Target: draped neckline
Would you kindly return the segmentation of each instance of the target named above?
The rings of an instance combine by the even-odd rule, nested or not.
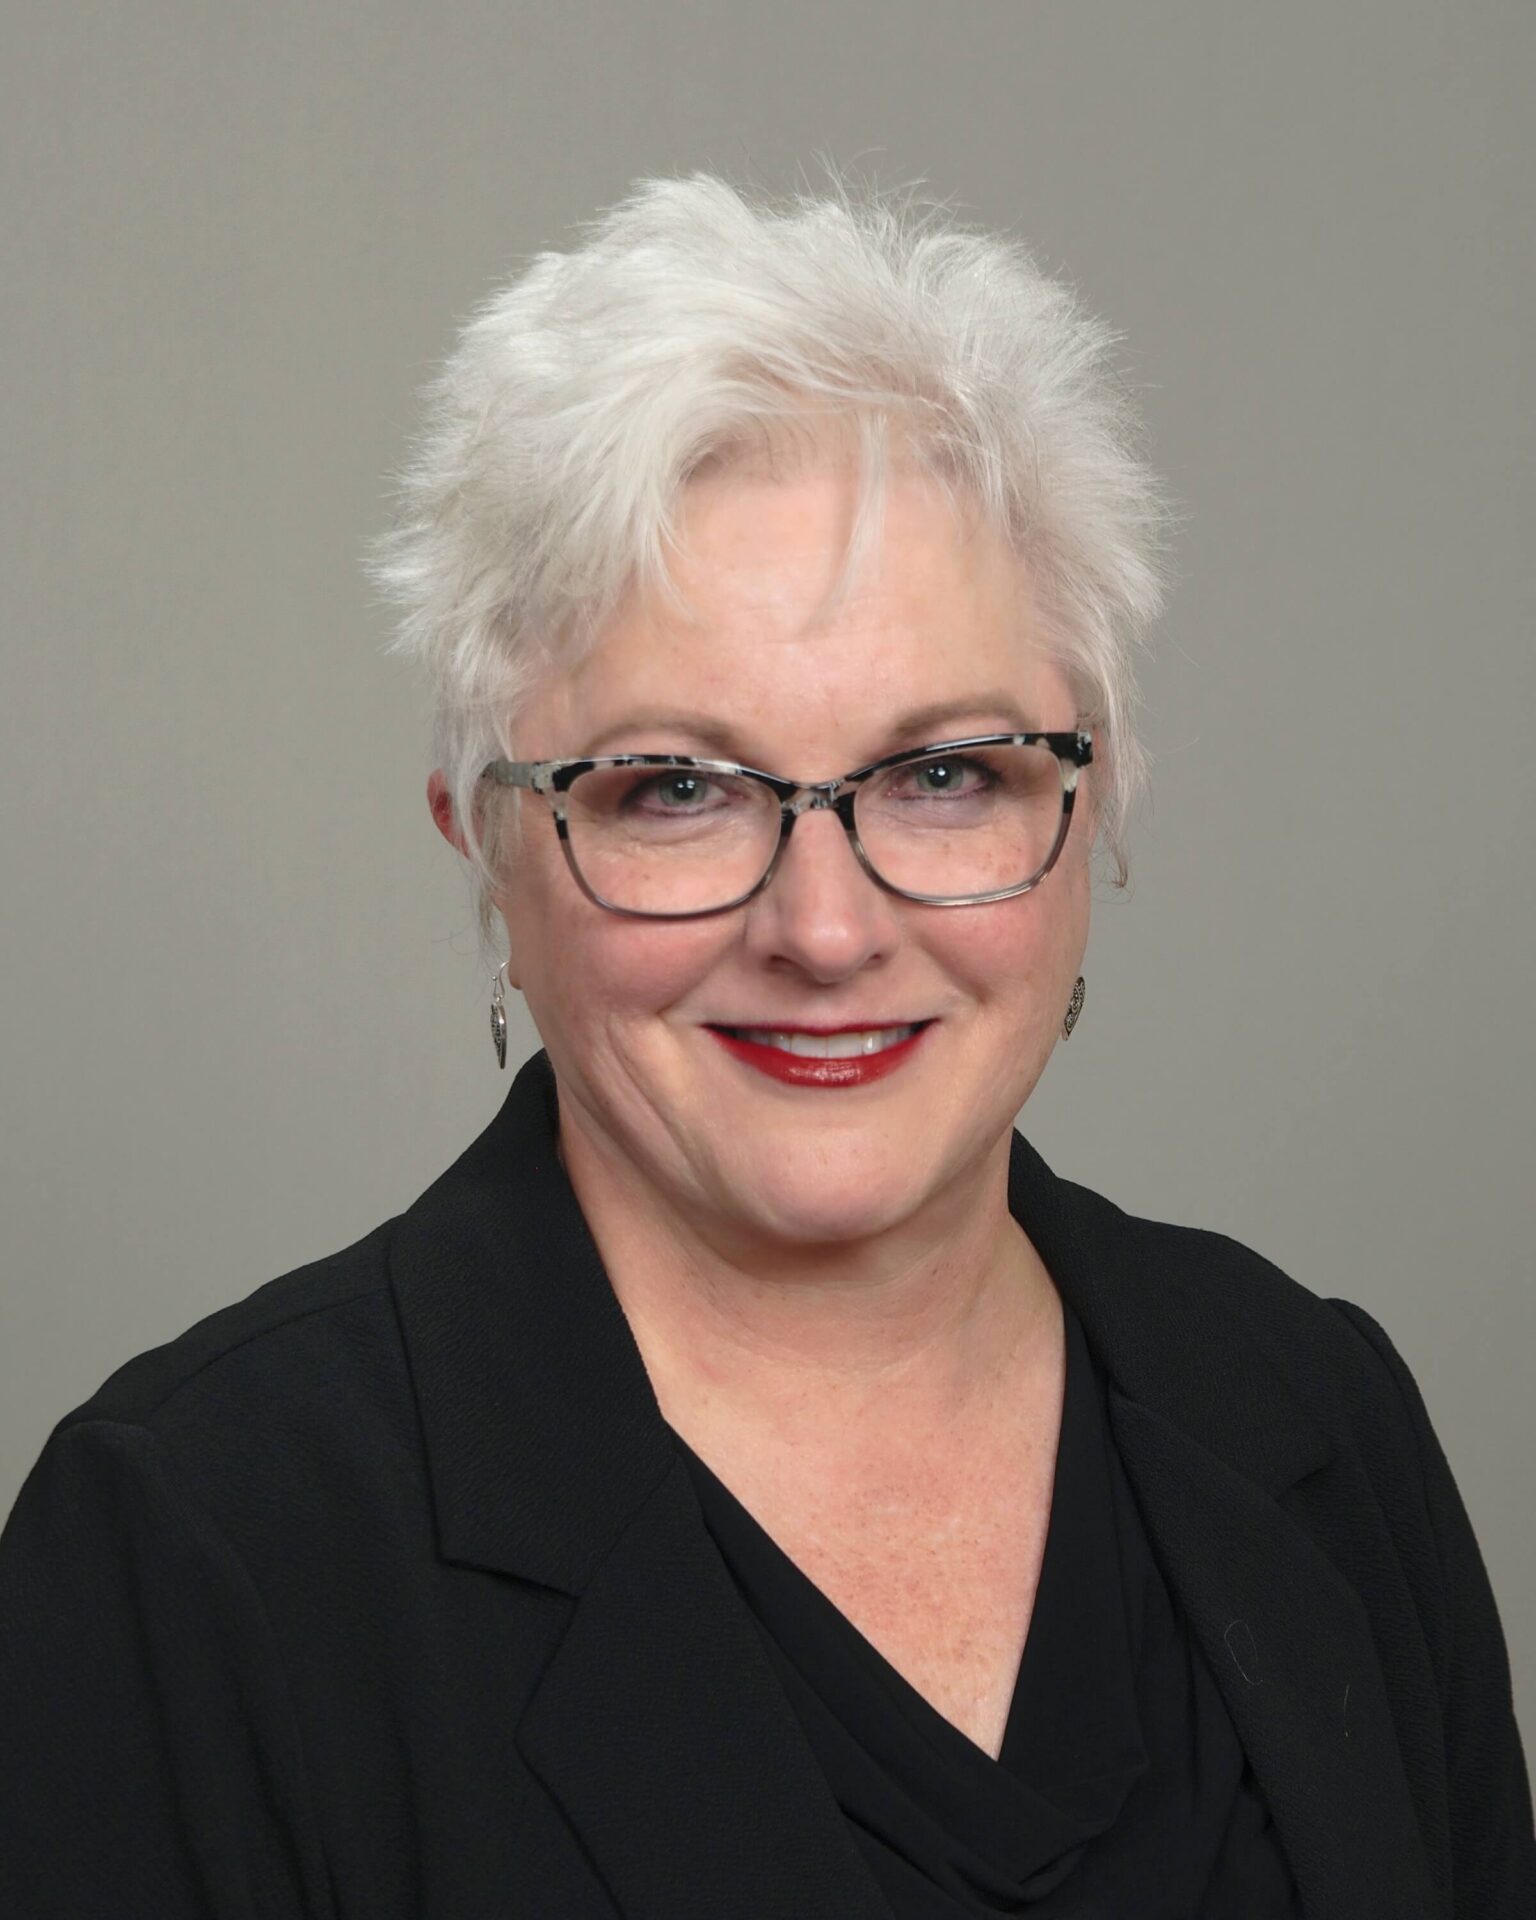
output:
[[[961,1903],[957,1911],[1010,1911],[1040,1897],[1069,1873],[1083,1846],[1113,1825],[1130,1790],[1149,1765],[1137,1705],[1133,1652],[1117,1541],[1103,1381],[1075,1312],[1065,1302],[1066,1376],[1045,1553],[1000,1752],[996,1760],[936,1709],[810,1578],[674,1428],[673,1440],[687,1464],[704,1518],[763,1633],[765,1646],[831,1777],[848,1818]]]

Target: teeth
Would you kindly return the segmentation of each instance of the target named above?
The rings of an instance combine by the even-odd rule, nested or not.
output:
[[[735,1029],[743,1039],[804,1057],[817,1058],[843,1058],[864,1056],[882,1051],[907,1039],[918,1030],[915,1024],[879,1029],[859,1030],[827,1035],[792,1033],[769,1029]]]

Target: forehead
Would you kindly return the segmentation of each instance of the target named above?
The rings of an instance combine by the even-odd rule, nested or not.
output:
[[[552,673],[525,715],[538,752],[587,752],[593,738],[625,723],[627,712],[694,710],[784,751],[801,740],[876,740],[882,721],[895,711],[1005,688],[1026,708],[1048,705],[1060,677],[1045,652],[1024,566],[998,531],[967,502],[953,503],[935,480],[911,469],[892,469],[873,536],[850,576],[846,566],[860,498],[857,473],[846,463],[785,473],[730,468],[691,482],[680,499],[677,548],[668,570],[682,605],[658,591],[633,590],[579,664]]]

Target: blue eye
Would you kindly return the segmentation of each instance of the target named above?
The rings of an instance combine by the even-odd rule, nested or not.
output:
[[[649,790],[669,807],[675,805],[681,808],[699,802],[708,783],[695,775],[675,774],[660,778],[649,784]]]
[[[902,771],[913,782],[917,798],[948,797],[976,792],[995,782],[993,771],[979,761],[964,757],[951,757],[917,764]]]
[[[962,770],[956,763],[936,763],[930,766],[914,769],[914,778],[920,781],[931,781],[940,792],[953,790],[962,777]]]
[[[621,789],[612,793],[608,804],[628,816],[669,817],[674,820],[696,818],[734,810],[753,801],[754,795],[745,784],[722,775],[678,768],[630,778]]]

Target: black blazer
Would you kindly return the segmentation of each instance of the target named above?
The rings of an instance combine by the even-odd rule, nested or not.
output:
[[[0,1912],[27,1920],[798,1920],[889,1920],[712,1540],[553,1146],[553,1076],[537,1055],[483,1135],[414,1206],[346,1251],[275,1281],[124,1366],[55,1430],[20,1496],[0,1548]],[[1463,1507],[1412,1380],[1381,1330],[1358,1308],[1318,1299],[1236,1242],[1134,1217],[1054,1174],[1016,1134],[1009,1200],[1105,1364],[1116,1438],[1165,1572],[1217,1674],[1311,1915],[1326,1920],[1529,1920],[1536,1907],[1531,1815],[1499,1622]]]

